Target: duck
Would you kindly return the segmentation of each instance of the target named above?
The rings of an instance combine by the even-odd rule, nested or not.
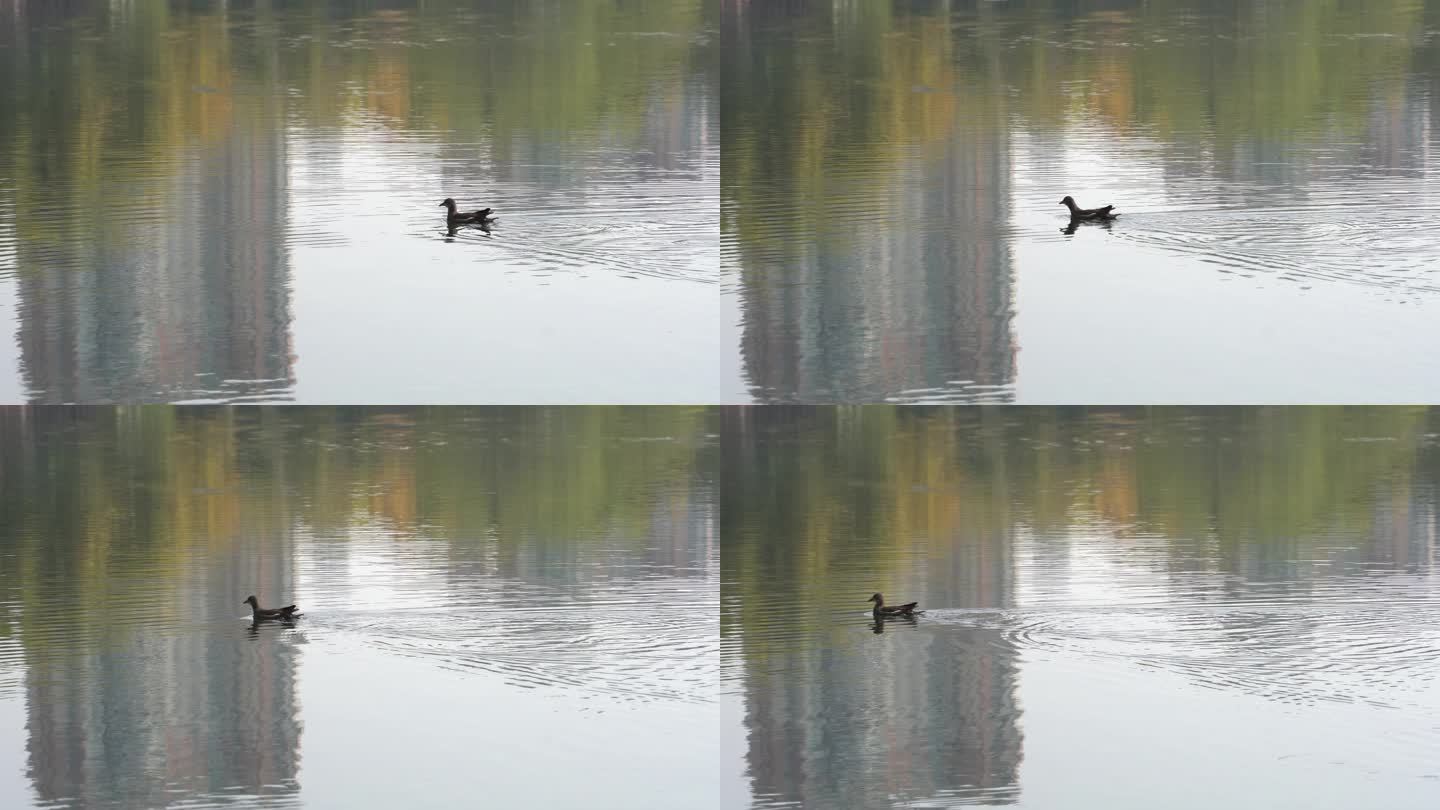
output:
[[[876,592],[867,601],[875,602],[873,613],[876,618],[888,616],[911,616],[919,602],[912,602],[905,604],[893,606],[885,606],[882,594]]]
[[[252,617],[255,622],[274,619],[289,620],[295,618],[297,606],[293,604],[285,607],[273,609],[266,609],[259,607],[257,597],[251,594],[244,602],[252,607]]]
[[[1077,206],[1073,198],[1067,194],[1059,203],[1067,206],[1072,221],[1081,220],[1106,220],[1113,219],[1119,215],[1113,212],[1115,205],[1108,205],[1100,208],[1090,209],[1082,209]]]
[[[447,208],[447,223],[451,226],[462,224],[484,224],[493,221],[492,208],[484,208],[471,213],[457,212],[457,204],[453,198],[445,198],[439,205]]]

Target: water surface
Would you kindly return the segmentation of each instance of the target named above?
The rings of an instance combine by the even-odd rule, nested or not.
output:
[[[138,408],[0,410],[0,807],[31,807],[506,807],[704,808],[717,806],[718,574],[711,413],[703,409],[223,409],[150,406]],[[243,599],[253,592],[268,606],[298,602],[305,615],[293,625],[252,626]]]
[[[722,451],[722,788],[727,808],[849,808],[999,806],[1030,808],[1427,808],[1440,796],[1440,413],[1423,409],[943,409],[870,407],[727,409]],[[924,616],[875,624],[864,600],[877,590],[893,602],[919,600]]]
[[[1440,341],[1440,233],[1433,227],[1440,156],[1440,6],[1409,0],[1357,4],[1168,2],[1056,3],[827,3],[725,3],[724,7],[722,260],[725,267],[726,395],[733,400],[834,402],[917,401],[1092,403],[1416,402],[1440,398],[1440,364],[1434,353],[1410,350]],[[1064,232],[1067,193],[1086,206],[1117,204],[1120,220]]]
[[[418,2],[123,3],[18,1],[0,7],[0,335],[0,402],[287,401],[334,403],[644,403],[716,401],[714,364],[696,365],[694,357],[715,357],[719,159],[714,26],[700,0],[510,0]],[[447,231],[440,201],[450,196],[467,210],[492,206],[500,218],[492,228]]]

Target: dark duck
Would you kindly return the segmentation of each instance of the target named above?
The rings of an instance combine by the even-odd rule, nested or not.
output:
[[[874,602],[873,614],[876,618],[902,616],[912,616],[919,602],[912,602],[900,605],[890,606],[885,605],[882,594],[876,592],[867,601]]]
[[[297,616],[297,606],[293,604],[282,608],[268,609],[260,607],[256,596],[251,595],[243,602],[252,606],[252,617],[255,622],[267,620],[291,620]]]
[[[1059,203],[1067,206],[1072,221],[1101,220],[1111,220],[1119,216],[1113,212],[1115,205],[1108,205],[1100,208],[1086,209],[1079,208],[1072,197],[1067,195]]]
[[[481,209],[472,213],[458,212],[456,201],[452,198],[447,198],[438,205],[447,207],[447,224],[452,227],[463,224],[473,224],[482,225],[493,221],[491,214],[494,209],[488,208]]]

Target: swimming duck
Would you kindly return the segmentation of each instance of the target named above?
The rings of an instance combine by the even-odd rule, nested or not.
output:
[[[901,605],[893,606],[885,606],[883,596],[879,593],[875,593],[866,601],[871,601],[875,603],[873,611],[876,618],[884,616],[911,616],[918,603],[919,602],[913,602]]]
[[[264,609],[259,607],[257,597],[251,594],[244,602],[252,607],[252,617],[255,622],[265,620],[276,619],[289,620],[295,618],[296,604],[276,609]]]
[[[1115,205],[1109,205],[1094,209],[1084,209],[1078,208],[1073,198],[1067,194],[1059,203],[1068,206],[1071,220],[1104,220],[1116,218],[1118,214],[1112,213]]]
[[[457,204],[453,198],[447,198],[438,205],[447,207],[447,224],[453,226],[461,224],[484,224],[494,220],[491,216],[492,208],[481,209],[471,213],[457,212]]]

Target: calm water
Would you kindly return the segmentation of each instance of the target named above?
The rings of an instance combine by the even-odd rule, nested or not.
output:
[[[832,808],[1003,806],[1038,808],[1432,808],[1440,796],[1440,412],[1421,409],[1177,410],[929,409],[864,408],[727,410],[722,448],[722,662],[725,807]],[[879,589],[893,602],[920,600],[925,616],[874,626],[865,599]]]
[[[530,807],[701,808],[717,806],[718,554],[715,522],[713,412],[702,409],[441,409],[437,410],[148,408],[0,410],[0,807]],[[253,591],[265,605],[298,602],[306,615],[293,626],[251,626],[243,599]]]
[[[1411,402],[1440,400],[1440,355],[1409,348],[1440,343],[1440,237],[1435,179],[1440,166],[1440,4],[1395,0],[1359,4],[1167,2],[771,2],[724,2],[722,248],[727,398],[764,401],[1174,402]],[[1092,225],[1064,234],[1066,193],[1086,207],[1114,203],[1123,213],[1111,228]]]
[[[0,335],[0,402],[199,401],[617,403],[714,402],[718,392],[714,365],[693,360],[717,357],[719,146],[714,49],[719,27],[702,0],[455,0],[132,3],[14,0],[0,4]],[[500,219],[488,233],[472,227],[447,236],[439,201],[447,196],[469,209],[494,207]]]

